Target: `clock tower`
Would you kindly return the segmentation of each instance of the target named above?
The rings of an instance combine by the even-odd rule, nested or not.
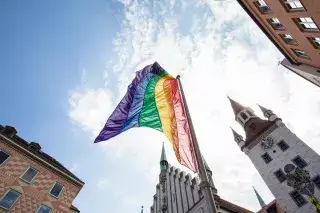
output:
[[[320,156],[292,132],[286,126],[272,111],[261,106],[259,106],[263,114],[266,119],[262,119],[255,115],[252,109],[244,106],[229,98],[232,108],[234,112],[236,121],[243,127],[245,134],[245,140],[242,136],[232,129],[235,141],[243,152],[248,156],[283,210],[287,213],[312,213],[316,212],[313,208],[312,202],[306,194],[298,188],[292,186],[288,186],[288,178],[292,178],[286,172],[285,166],[290,164],[292,169],[301,169],[308,172],[310,176],[308,184],[310,185],[310,191],[312,191],[316,198],[320,199]]]

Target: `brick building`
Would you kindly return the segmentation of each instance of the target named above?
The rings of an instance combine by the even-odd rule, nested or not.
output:
[[[41,146],[37,143],[33,142],[29,143],[17,136],[17,131],[12,127],[8,126],[4,127],[0,125],[0,212],[21,213],[74,213],[81,212],[71,204],[83,186],[84,183],[56,160],[41,150]]]
[[[250,17],[254,20],[257,25],[274,44],[285,57],[286,58],[280,63],[285,67],[309,81],[320,87],[320,4],[320,0],[237,0]]]

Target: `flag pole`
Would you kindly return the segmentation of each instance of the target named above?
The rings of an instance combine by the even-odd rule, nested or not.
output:
[[[215,203],[212,189],[209,181],[201,153],[194,129],[192,121],[188,107],[180,79],[180,75],[179,74],[176,78],[181,92],[182,100],[186,114],[190,130],[191,140],[192,138],[192,143],[197,163],[199,172],[199,177],[200,175],[201,182],[199,186],[204,196],[204,198],[206,202],[208,210],[208,213],[217,213],[217,211]]]

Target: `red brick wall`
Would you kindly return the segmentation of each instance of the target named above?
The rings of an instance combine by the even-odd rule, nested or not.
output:
[[[320,32],[302,32],[295,22],[291,19],[302,17],[311,17],[318,27],[320,28],[320,0],[300,0],[304,7],[306,11],[288,12],[282,4],[282,0],[264,0],[269,7],[271,8],[272,12],[267,14],[262,14],[258,9],[255,4],[257,0],[241,0],[251,13],[256,17],[259,22],[263,27],[271,36],[284,52],[296,63],[301,63],[309,65],[320,68],[320,49],[315,48],[312,44],[308,39],[308,37],[320,37]],[[285,28],[285,30],[274,30],[268,22],[267,19],[271,18],[278,18],[280,22]],[[294,45],[286,44],[280,36],[280,34],[289,34],[297,41],[298,45]],[[298,49],[304,51],[309,55],[310,59],[305,59],[297,56],[291,49]]]
[[[69,211],[72,202],[80,190],[82,188],[75,185],[64,178],[56,174],[52,171],[11,147],[10,147],[2,141],[0,141],[0,149],[10,154],[10,158],[0,166],[0,198],[11,188],[20,192],[21,196],[10,210],[10,213],[35,213],[41,204],[51,207],[54,213],[65,213]],[[33,167],[39,171],[32,184],[28,184],[21,180],[20,177],[29,166]],[[50,195],[49,192],[56,181],[60,183],[64,186],[59,198],[57,199]],[[0,212],[5,212],[5,211],[0,208]]]

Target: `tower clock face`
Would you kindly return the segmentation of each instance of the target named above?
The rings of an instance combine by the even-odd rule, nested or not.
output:
[[[270,137],[266,137],[268,138],[263,138],[261,144],[262,148],[266,149],[271,148],[274,143],[273,139]]]

